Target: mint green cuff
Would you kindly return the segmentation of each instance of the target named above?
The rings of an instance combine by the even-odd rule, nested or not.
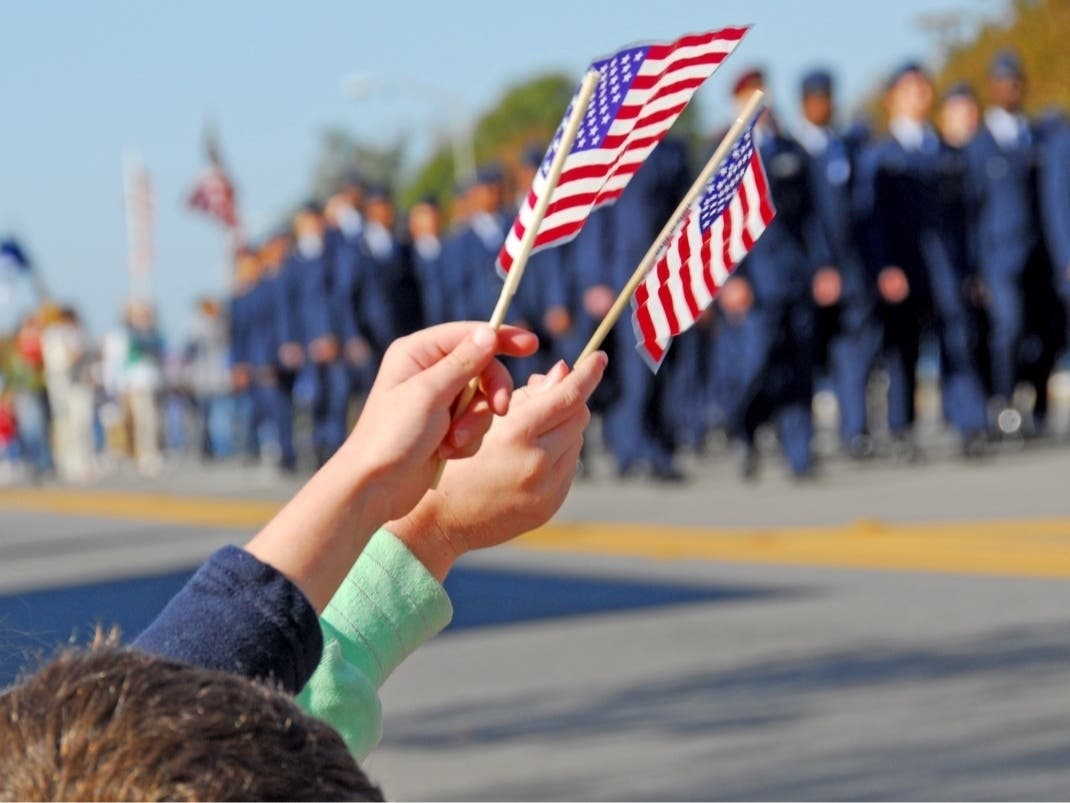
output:
[[[421,644],[439,633],[452,620],[452,606],[442,586],[396,536],[381,528],[373,536],[321,616],[321,624],[327,640],[334,639],[340,643],[345,660],[359,669],[377,689],[401,662]]]

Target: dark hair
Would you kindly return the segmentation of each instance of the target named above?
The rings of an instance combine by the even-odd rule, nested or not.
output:
[[[335,730],[301,711],[286,693],[240,676],[205,669],[114,646],[114,639],[86,650],[66,650],[32,676],[0,695],[0,800],[383,800],[381,791],[367,779]]]

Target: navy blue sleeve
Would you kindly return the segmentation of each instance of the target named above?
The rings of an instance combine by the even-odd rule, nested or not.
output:
[[[252,678],[276,680],[289,692],[295,694],[303,688],[320,661],[323,645],[317,614],[300,589],[281,573],[240,548],[227,546],[214,553],[167,605],[161,613],[133,643],[133,648],[205,668],[237,673]]]
[[[1070,276],[1066,275],[1070,267],[1070,127],[1065,127],[1050,147],[1047,164],[1043,165],[1041,177],[1041,210],[1050,252],[1055,263],[1059,291],[1065,294],[1070,293]]]

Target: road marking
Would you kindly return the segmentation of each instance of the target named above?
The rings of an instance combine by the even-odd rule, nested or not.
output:
[[[570,553],[606,554],[668,560],[692,559],[752,563],[1070,578],[1070,518],[1035,519],[911,524],[859,521],[840,526],[783,528],[700,528],[676,526],[608,523],[552,523],[513,542],[517,548]],[[64,515],[127,519],[192,526],[253,530],[266,523],[281,505],[276,501],[47,489],[0,490],[0,508]]]

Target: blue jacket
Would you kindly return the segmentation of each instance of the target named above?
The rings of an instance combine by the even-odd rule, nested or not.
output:
[[[362,251],[359,239],[348,239],[340,230],[330,230],[327,235],[325,248],[329,258],[330,276],[330,302],[333,316],[340,338],[345,342],[360,338],[367,340],[370,336],[366,327],[358,315],[359,300],[364,292],[365,271],[362,261]]]
[[[1017,148],[1005,151],[997,143],[987,126],[982,125],[966,148],[967,187],[969,202],[969,226],[973,241],[972,250],[977,256],[980,271],[989,275],[1016,275],[1022,272],[1038,240],[1039,223],[1035,204],[1035,151],[1031,142],[1023,141]]]
[[[324,641],[316,612],[299,588],[278,571],[238,547],[228,546],[214,553],[167,605],[161,613],[131,645],[145,652],[206,668],[235,673],[254,679],[270,679],[280,683],[287,692],[295,694],[305,686],[320,661]]]
[[[756,303],[767,306],[777,306],[810,299],[812,277],[817,263],[829,260],[831,253],[812,194],[812,169],[808,154],[796,141],[780,133],[769,135],[759,147],[769,184],[769,189],[776,216],[739,266],[738,273],[752,284]]]
[[[409,247],[409,251],[421,299],[423,324],[427,326],[436,325],[450,320],[451,312],[451,302],[449,298],[444,271],[444,243],[439,239],[422,243],[414,243]]]
[[[1059,132],[1054,134],[1049,142],[1041,174],[1041,209],[1045,236],[1058,278],[1058,287],[1063,294],[1070,294],[1070,277],[1066,276],[1070,268],[1070,125],[1064,124]]]
[[[276,295],[279,278],[265,275],[251,290],[246,297],[247,301],[246,312],[248,332],[246,338],[247,357],[250,364],[258,367],[273,366],[277,360],[278,347],[282,344],[278,336],[278,300]]]
[[[282,342],[299,342],[306,346],[320,338],[338,334],[338,328],[335,324],[328,283],[329,276],[326,248],[316,257],[306,258],[296,248],[288,259],[281,272],[275,299],[282,302],[284,308],[276,317],[281,324],[280,331],[287,333]]]
[[[248,314],[249,296],[249,288],[234,296],[229,300],[228,309],[229,359],[230,366],[246,364],[250,362],[248,350],[249,318]]]
[[[360,262],[362,275],[357,301],[357,318],[366,330],[374,348],[381,354],[393,341],[420,328],[422,320],[422,308],[418,283],[415,276],[409,252],[395,238],[391,237],[389,252],[383,255],[375,254],[367,244],[367,226],[362,244]]]
[[[819,152],[810,152],[809,159],[813,202],[822,227],[823,237],[816,238],[812,258],[816,266],[833,265],[839,270],[843,286],[843,297],[846,302],[869,302],[873,296],[873,287],[863,261],[859,244],[861,234],[853,189],[858,155],[852,144],[831,130],[827,130],[828,141],[825,148]],[[827,253],[821,253],[820,248],[827,248]]]

